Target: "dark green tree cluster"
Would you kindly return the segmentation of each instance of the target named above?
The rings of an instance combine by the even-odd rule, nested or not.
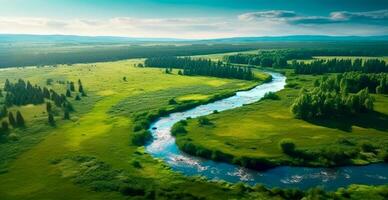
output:
[[[45,98],[43,89],[35,85],[34,87],[29,81],[25,82],[24,80],[20,79],[16,83],[12,83],[7,79],[4,86],[4,91],[6,91],[5,102],[7,106],[17,105],[36,104],[40,104],[44,102],[44,98]]]
[[[298,98],[296,98],[291,108],[291,110],[295,117],[303,119],[328,118],[333,116],[353,114],[364,113],[373,110],[373,99],[370,95],[367,87],[358,91],[355,93],[348,93],[342,76],[324,77],[322,80],[315,83],[316,87],[311,90],[302,89]]]
[[[8,111],[6,106],[4,104],[0,109],[0,119],[1,119],[7,116],[8,115]]]
[[[386,94],[388,93],[388,73],[373,73],[351,72],[336,75],[335,80],[332,80],[331,87],[337,91],[356,93],[362,89],[367,88],[371,93]]]
[[[0,139],[3,137],[8,135],[9,129],[9,123],[7,121],[3,121],[1,122],[0,133]]]
[[[356,59],[353,61],[350,59],[330,59],[326,60],[320,59],[322,60],[315,60],[310,63],[300,62],[294,60],[291,65],[291,66],[295,71],[296,74],[313,74],[336,73],[341,73],[345,72],[358,71],[366,73],[373,73],[388,72],[388,66],[384,60],[376,59],[368,59],[364,61],[361,59]]]
[[[309,59],[312,57],[311,54],[305,52],[292,50],[273,50],[271,51],[260,51],[256,54],[241,54],[225,56],[224,59],[226,62],[240,64],[244,64],[261,66],[266,67],[285,67],[288,65],[287,62],[288,60],[297,59]]]
[[[157,57],[153,58],[149,58],[145,60],[145,67],[172,68],[183,69],[182,75],[198,75],[211,76],[225,78],[233,78],[237,79],[250,80],[254,79],[254,75],[250,68],[240,67],[233,66],[229,64],[225,64],[221,62],[213,62],[208,59],[194,59],[187,57],[183,58],[173,57]]]
[[[16,115],[16,119],[11,111],[10,113],[9,111],[8,116],[8,120],[9,124],[16,128],[19,127],[23,127],[25,126],[25,122],[24,118],[19,110],[18,112],[17,110]]]

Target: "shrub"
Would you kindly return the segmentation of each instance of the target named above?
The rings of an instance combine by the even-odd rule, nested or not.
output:
[[[170,99],[169,101],[169,105],[173,105],[177,104],[176,100],[174,99]]]
[[[136,168],[142,168],[141,163],[139,161],[135,160],[133,162],[132,160],[132,165]]]
[[[264,98],[263,96],[262,100],[270,99],[268,100],[279,100],[280,98],[276,93],[272,92],[268,92],[266,94],[265,92]]]
[[[185,129],[185,125],[187,125],[187,122],[184,120],[183,120],[179,122],[174,125],[171,130],[171,134],[174,136],[178,135],[179,134],[183,134],[187,133],[187,130]]]
[[[373,145],[369,143],[364,143],[360,145],[362,146],[361,147],[362,151],[367,152],[371,152],[375,153],[376,151],[376,147]]]
[[[279,144],[282,151],[286,154],[291,155],[295,153],[295,149],[296,147],[293,141],[288,139],[283,139]]]
[[[148,131],[139,131],[141,132],[136,132],[134,133],[132,138],[132,142],[134,145],[141,146],[145,144],[149,139],[151,139],[152,136],[150,132]]]
[[[121,194],[128,196],[143,196],[145,195],[145,191],[144,189],[137,186],[125,185],[123,186],[121,186],[119,190]]]
[[[199,117],[198,120],[199,124],[202,125],[211,125],[212,124],[208,118],[206,117]]]

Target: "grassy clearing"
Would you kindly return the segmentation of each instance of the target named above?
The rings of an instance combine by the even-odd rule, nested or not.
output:
[[[244,158],[265,159],[277,164],[285,163],[299,165],[312,165],[317,166],[325,164],[318,162],[303,163],[290,157],[283,153],[279,146],[280,141],[284,139],[289,139],[295,142],[297,148],[313,151],[319,151],[324,148],[338,148],[351,149],[360,152],[360,146],[364,143],[372,144],[380,149],[385,149],[388,145],[388,137],[387,133],[388,129],[388,96],[374,95],[376,100],[375,105],[375,113],[365,114],[357,117],[308,122],[294,118],[290,111],[290,107],[293,101],[297,96],[301,87],[312,87],[313,80],[318,77],[313,76],[304,75],[300,76],[289,76],[287,88],[277,93],[280,99],[276,100],[267,99],[256,103],[232,110],[210,115],[209,118],[211,125],[204,126],[199,124],[198,119],[194,119],[188,120],[187,133],[178,135],[177,140],[178,145],[181,147],[189,143],[202,149],[207,149],[211,151],[219,151],[231,156],[233,159]],[[353,164],[363,164],[381,161],[380,153],[385,153],[380,151],[375,153],[367,152],[362,152],[357,158],[352,160]],[[344,139],[350,143],[343,143]]]
[[[156,110],[167,107],[169,99],[190,95],[194,89],[196,95],[211,97],[217,94],[233,91],[244,88],[251,87],[256,83],[237,80],[229,80],[204,77],[190,77],[171,74],[164,74],[162,70],[147,68],[134,68],[134,64],[143,60],[129,60],[125,61],[88,64],[31,69],[14,69],[0,72],[0,85],[8,78],[14,80],[22,78],[38,85],[45,85],[46,79],[51,78],[55,80],[76,80],[81,79],[88,96],[81,101],[74,104],[76,112],[72,114],[72,121],[58,121],[57,127],[50,127],[47,123],[43,113],[44,107],[30,105],[12,109],[18,109],[25,113],[26,129],[12,130],[20,136],[18,140],[0,144],[1,163],[3,172],[0,176],[0,193],[1,199],[121,199],[125,198],[113,187],[117,184],[130,184],[124,180],[136,181],[135,185],[144,186],[151,189],[158,189],[156,196],[167,198],[175,195],[192,195],[213,198],[226,198],[240,195],[237,190],[224,185],[209,183],[199,180],[191,180],[173,172],[162,163],[145,154],[143,148],[134,146],[130,143],[132,135],[132,117],[140,112]],[[94,157],[89,163],[79,162],[72,159],[76,157]],[[85,171],[85,166],[94,166],[100,170],[91,173]],[[119,178],[106,179],[106,175],[118,172]],[[62,89],[60,85],[54,85],[58,90]],[[125,75],[128,81],[122,80]],[[256,194],[261,196],[265,194]]]

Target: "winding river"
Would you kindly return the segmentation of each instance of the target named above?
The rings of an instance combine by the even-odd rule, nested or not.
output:
[[[188,176],[202,176],[212,180],[222,180],[233,183],[240,182],[244,182],[253,185],[258,184],[262,184],[269,187],[294,188],[305,189],[316,186],[321,186],[328,190],[332,190],[352,184],[364,184],[375,185],[388,184],[388,164],[375,164],[363,166],[352,166],[333,168],[318,168],[300,167],[284,166],[278,167],[265,171],[257,171],[244,168],[236,165],[213,161],[189,155],[179,150],[170,131],[172,126],[179,121],[189,117],[194,118],[211,114],[214,110],[223,111],[232,109],[258,101],[268,92],[276,92],[284,88],[286,83],[286,77],[278,73],[269,72],[273,78],[271,82],[260,85],[250,90],[238,92],[234,96],[211,103],[201,105],[187,111],[172,113],[165,117],[160,118],[152,124],[150,130],[154,138],[152,142],[146,146],[146,150],[154,157],[161,159],[170,165],[172,169]]]

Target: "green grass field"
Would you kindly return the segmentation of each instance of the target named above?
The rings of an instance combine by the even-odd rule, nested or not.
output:
[[[225,198],[240,195],[238,191],[228,186],[186,178],[173,172],[161,162],[144,153],[143,147],[137,147],[131,144],[132,126],[132,117],[139,112],[158,110],[169,106],[168,101],[172,98],[187,100],[206,99],[215,95],[250,87],[258,83],[236,80],[201,77],[189,77],[163,73],[163,70],[148,68],[136,68],[132,66],[142,60],[126,60],[126,61],[86,64],[30,69],[15,69],[2,71],[0,75],[0,84],[4,84],[6,77],[12,81],[22,78],[44,87],[48,78],[55,80],[74,81],[81,79],[88,95],[79,102],[72,101],[76,111],[72,116],[72,121],[64,121],[57,117],[57,127],[51,127],[46,123],[45,107],[40,105],[35,106],[29,105],[12,109],[19,110],[24,114],[26,122],[26,129],[12,129],[12,134],[17,134],[17,140],[9,141],[0,145],[1,164],[0,185],[0,195],[2,200],[9,199],[124,199],[123,195],[116,191],[115,187],[123,182],[135,182],[140,187],[155,188],[167,195],[174,195],[174,191],[179,191],[183,194],[207,197],[211,199]],[[63,85],[53,84],[53,88],[64,91]],[[134,161],[140,163],[141,167],[133,165]],[[123,76],[127,76],[127,82],[123,81]]]
[[[353,117],[348,119],[344,118],[310,122],[294,118],[290,110],[290,107],[293,101],[298,95],[301,87],[309,88],[318,76],[298,75],[300,76],[289,75],[288,80],[288,84],[293,86],[293,88],[288,87],[278,93],[280,100],[263,100],[256,103],[232,110],[210,115],[209,118],[213,125],[200,125],[197,119],[188,120],[187,134],[182,134],[177,136],[177,142],[181,147],[186,143],[191,143],[197,146],[213,151],[217,150],[227,154],[231,155],[235,158],[245,157],[252,158],[264,158],[276,163],[284,163],[300,165],[302,164],[294,160],[282,152],[279,146],[279,142],[283,139],[289,139],[293,140],[298,148],[313,151],[319,151],[324,148],[346,148],[359,150],[359,145],[366,143],[370,143],[384,150],[388,145],[388,139],[387,135],[388,127],[388,96],[378,95],[374,95],[376,100],[375,105],[375,113],[371,113]],[[352,161],[355,164],[363,164],[374,162],[383,161],[379,156],[365,152]],[[353,146],[341,143],[344,138],[352,143]],[[323,165],[319,163],[304,163],[303,165]]]
[[[70,100],[73,104],[75,109],[70,121],[63,120],[60,113],[56,116],[57,126],[53,127],[48,124],[44,105],[30,105],[9,108],[12,111],[21,110],[26,121],[26,128],[16,128],[11,130],[12,139],[0,143],[0,200],[31,199],[35,200],[50,199],[194,199],[202,198],[211,199],[288,199],[276,189],[272,192],[260,187],[248,189],[240,184],[235,185],[222,182],[209,182],[197,177],[186,177],[171,170],[167,165],[144,152],[144,147],[139,147],[132,144],[134,120],[138,114],[173,108],[168,102],[173,98],[179,103],[205,101],[219,94],[228,94],[235,91],[252,87],[259,82],[193,76],[179,76],[175,71],[171,74],[166,74],[163,69],[133,67],[142,59],[124,60],[124,61],[69,65],[60,65],[56,67],[30,68],[14,68],[0,72],[0,85],[4,84],[5,78],[13,81],[22,78],[40,86],[46,86],[46,79],[53,79],[54,83],[49,87],[59,92],[65,92],[65,86],[56,81],[76,81],[81,78],[88,97],[83,97],[81,101]],[[332,138],[353,133],[311,124],[291,118],[287,107],[295,96],[296,89],[287,89],[280,93],[281,101],[265,101],[235,110],[211,115],[211,121],[215,123],[215,127],[197,127],[194,119],[190,124],[190,136],[198,143],[205,142],[213,148],[249,155],[269,156],[276,159],[284,157],[272,143],[285,135],[301,139],[297,146],[312,138],[317,142],[328,141]],[[379,198],[385,187],[361,186],[352,186],[349,190],[352,194],[362,199],[367,193]],[[369,127],[354,127],[356,139],[371,137],[368,133]],[[376,109],[388,113],[386,106],[387,98],[378,98]],[[375,141],[384,142],[384,134],[380,131],[374,131]],[[292,81],[300,84],[309,83],[313,77],[308,76]],[[313,137],[307,132],[301,132],[299,126],[304,126],[318,133]],[[256,76],[263,80],[268,76],[255,70]],[[1,105],[5,98],[0,98]],[[287,126],[290,121],[293,125]]]

